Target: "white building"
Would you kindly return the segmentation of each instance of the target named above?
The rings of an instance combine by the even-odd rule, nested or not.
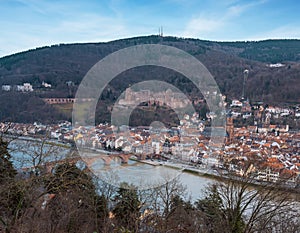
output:
[[[42,84],[43,87],[47,88],[51,88],[52,87],[51,84],[49,84],[43,81]]]
[[[11,85],[2,85],[2,90],[5,91],[11,91]]]
[[[24,89],[24,86],[22,85],[17,85],[16,87],[16,91],[22,91],[23,93]]]
[[[269,168],[264,169],[266,170],[262,170],[258,172],[257,179],[263,181],[277,182],[279,178],[280,175],[279,170],[272,170]]]
[[[238,100],[234,99],[233,101],[232,99],[232,102],[230,106],[233,107],[242,107],[243,104],[241,104],[243,103]]]
[[[156,141],[152,141],[152,147],[155,154],[160,154],[160,142]]]
[[[27,92],[32,92],[33,90],[33,88],[31,84],[29,83],[25,83],[23,84],[24,88],[24,91]]]
[[[22,85],[17,85],[16,87],[16,91],[28,92],[32,92],[33,90],[33,88],[31,84],[29,83],[25,83]]]
[[[251,117],[252,115],[252,113],[250,112],[246,112],[248,113],[244,113],[242,117],[244,118],[242,119],[246,119]]]

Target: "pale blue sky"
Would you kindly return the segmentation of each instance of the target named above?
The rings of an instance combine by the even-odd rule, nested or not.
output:
[[[113,0],[0,0],[0,57],[33,48],[60,43],[91,42],[103,42],[128,37],[158,34],[158,27],[163,25],[164,35],[170,36],[189,37],[208,40],[227,41],[272,39],[277,38],[295,38],[300,39],[300,1],[296,0],[188,0],[145,0],[135,1]]]

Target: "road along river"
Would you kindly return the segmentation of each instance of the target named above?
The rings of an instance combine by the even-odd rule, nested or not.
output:
[[[94,162],[89,168],[99,177],[105,181],[110,182],[118,186],[122,181],[140,187],[151,188],[160,185],[177,177],[186,188],[188,196],[190,196],[192,201],[195,201],[203,195],[205,188],[209,183],[214,181],[213,179],[206,177],[197,175],[168,167],[167,165],[173,165],[170,163],[164,163],[164,165],[160,165],[157,163],[152,163],[156,165],[147,164],[132,160],[129,160],[127,164],[122,163],[121,160],[116,159],[111,161],[109,166],[104,164],[103,160],[99,159]],[[67,155],[70,149],[56,145],[44,145],[42,149],[39,144],[40,143],[30,141],[16,140],[10,144],[10,151],[14,165],[18,169],[25,167],[29,167],[33,166],[33,161],[36,153],[41,152],[47,157],[42,159],[44,162],[61,160]],[[78,162],[78,167],[83,168],[86,166],[83,162]],[[113,181],[110,177],[114,177]]]
[[[89,165],[89,169],[93,171],[94,174],[107,182],[119,186],[120,183],[124,182],[135,185],[136,187],[145,189],[158,186],[177,177],[178,177],[182,184],[186,187],[187,195],[191,197],[191,201],[195,201],[203,196],[207,185],[215,181],[214,179],[208,176],[202,176],[196,173],[183,171],[183,165],[178,163],[166,162],[157,162],[147,161],[147,163],[143,163],[133,160],[129,160],[127,164],[122,163],[122,161],[116,157],[116,158],[110,161],[110,165],[105,164],[103,160],[99,159],[94,161],[93,163]],[[70,149],[59,145],[51,144],[45,144],[42,149],[39,143],[35,142],[21,141],[16,140],[10,145],[13,162],[16,168],[19,169],[23,167],[29,167],[33,166],[33,160],[34,154],[41,152],[47,157],[43,158],[43,162],[54,161],[58,161],[66,157]],[[78,167],[83,168],[86,166],[84,162],[77,162]],[[93,153],[89,152],[89,156],[96,156],[100,153]],[[213,171],[202,171],[211,175]],[[192,171],[193,171],[193,168],[184,167]],[[99,154],[104,154],[104,150]],[[178,169],[174,169],[175,166]]]

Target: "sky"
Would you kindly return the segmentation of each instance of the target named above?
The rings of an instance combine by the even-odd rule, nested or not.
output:
[[[116,0],[0,0],[0,57],[38,47],[47,46],[55,44],[64,43],[103,42],[124,38],[158,34],[160,25],[163,27],[164,36],[172,36],[219,41],[242,41],[272,39],[300,39],[300,1],[296,0],[138,0],[134,1]]]

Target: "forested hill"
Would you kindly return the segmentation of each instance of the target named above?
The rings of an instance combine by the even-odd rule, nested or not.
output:
[[[15,94],[1,92],[0,104],[1,108],[0,116],[8,114],[2,109],[9,109],[7,102],[9,97],[10,104],[19,105],[20,103],[11,103],[22,99],[31,98],[32,102],[37,102],[42,109],[46,107],[38,100],[43,97],[66,97],[74,95],[77,86],[86,73],[94,64],[107,55],[122,48],[139,44],[154,44],[158,43],[176,47],[185,51],[198,58],[209,70],[215,78],[222,92],[230,98],[239,98],[241,94],[243,73],[244,69],[249,69],[249,78],[247,84],[247,96],[252,101],[263,101],[267,103],[300,103],[300,40],[270,40],[254,42],[216,42],[193,39],[188,39],[173,37],[145,36],[118,40],[104,43],[64,44],[48,46],[0,58],[0,84],[16,85],[28,82],[32,84],[34,89],[38,90],[41,86],[42,81],[52,84],[52,91],[35,91],[34,96],[23,98],[15,97]],[[133,83],[147,79],[145,72],[138,71],[125,73],[122,77],[125,81],[115,83],[111,90],[114,98],[120,94],[120,90],[124,90],[129,83]],[[176,74],[170,74],[165,70],[156,74],[152,73],[153,76],[164,76],[162,80],[170,81],[186,93],[194,93],[193,87],[181,77]],[[66,86],[66,81],[73,81],[76,87],[71,93]],[[283,63],[282,67],[269,67],[275,63]]]
[[[291,61],[300,62],[300,40],[264,40],[266,41],[248,42],[229,42],[217,43],[223,46],[228,46],[229,50],[233,48],[238,49],[236,53],[239,56],[248,59],[253,60],[270,63],[274,63]]]

